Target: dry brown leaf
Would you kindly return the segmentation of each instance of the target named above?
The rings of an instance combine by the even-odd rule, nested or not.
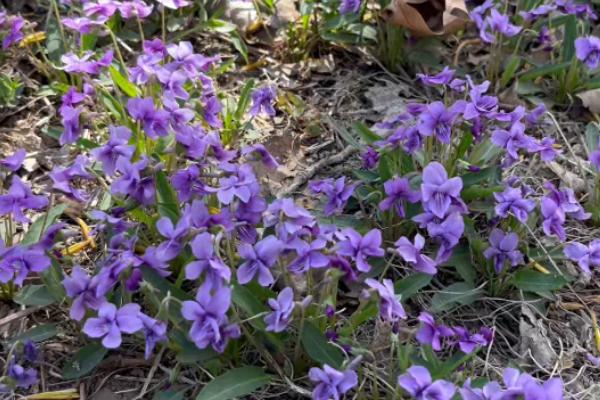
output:
[[[580,98],[584,106],[591,112],[596,113],[600,113],[600,89],[594,89],[586,91],[577,94],[576,96]]]
[[[463,27],[469,16],[466,5],[464,0],[394,0],[383,12],[384,18],[391,23],[408,29],[414,34],[418,36],[435,36],[447,34],[455,32]]]

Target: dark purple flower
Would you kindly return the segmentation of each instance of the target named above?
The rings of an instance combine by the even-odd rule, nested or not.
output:
[[[391,280],[385,278],[382,283],[372,278],[365,279],[365,284],[378,292],[380,301],[379,309],[381,317],[386,321],[394,323],[401,319],[406,319],[407,317],[403,307],[395,293],[394,286]]]
[[[586,246],[578,242],[574,242],[565,246],[564,251],[565,256],[571,260],[578,263],[579,266],[587,276],[591,275],[590,266],[599,267],[600,265],[600,240],[594,240],[587,246]]]
[[[449,144],[451,140],[451,132],[452,126],[459,112],[460,108],[464,107],[464,103],[460,102],[456,103],[453,107],[447,109],[445,105],[440,101],[436,101],[429,104],[424,112],[420,116],[417,128],[420,134],[424,136],[435,136],[441,143]]]
[[[421,323],[421,327],[417,333],[416,338],[418,342],[424,345],[431,345],[435,351],[440,351],[442,348],[442,339],[454,336],[454,331],[449,327],[442,325],[437,325],[432,315],[426,312],[421,312],[418,319]]]
[[[272,117],[276,116],[276,112],[273,106],[276,99],[276,91],[275,87],[269,86],[265,86],[267,87],[260,88],[253,91],[251,95],[252,99],[252,105],[249,112],[252,117],[255,117],[263,111],[267,116]]]
[[[289,238],[303,229],[311,227],[315,225],[315,218],[305,209],[296,205],[292,199],[288,198],[274,200],[268,207],[264,216],[264,223],[266,227],[276,226],[277,234],[280,240],[288,241]]]
[[[37,210],[46,207],[48,204],[48,199],[43,196],[33,195],[30,187],[21,180],[18,176],[14,176],[10,187],[7,194],[3,195],[0,195],[0,215],[12,214],[12,215],[16,222],[27,223],[31,221],[23,213],[24,210],[33,209]]]
[[[575,40],[575,44],[576,56],[579,60],[586,64],[589,69],[596,69],[600,63],[600,38],[593,36],[586,37],[582,37]]]
[[[130,115],[137,121],[142,123],[145,133],[151,138],[155,139],[160,136],[167,136],[168,132],[169,113],[164,110],[155,109],[153,98],[147,98],[138,98],[130,99],[127,104],[127,109]]]
[[[26,157],[27,153],[24,149],[18,149],[15,153],[5,158],[0,160],[0,166],[1,166],[13,172],[18,171],[21,167]]]
[[[511,212],[520,222],[524,224],[526,223],[530,213],[535,209],[535,204],[532,200],[528,200],[523,197],[522,189],[507,186],[503,192],[499,193],[494,193],[494,197],[496,201],[495,211],[496,215],[502,218],[507,218]]]
[[[376,167],[379,161],[380,156],[378,152],[372,147],[368,146],[366,149],[361,155],[363,168],[368,169],[372,169]]]
[[[37,346],[33,341],[29,339],[25,339],[23,343],[23,355],[24,359],[28,362],[33,363],[37,362],[39,357],[39,350]]]
[[[269,286],[275,281],[270,269],[275,263],[280,253],[283,249],[283,245],[275,236],[268,236],[252,246],[244,242],[238,246],[238,252],[245,261],[240,266],[237,271],[237,277],[240,284],[246,284],[252,280],[255,276],[258,276],[258,281],[261,286]]]
[[[338,254],[344,256],[349,257],[355,261],[358,270],[362,272],[368,272],[371,268],[367,261],[367,257],[383,257],[385,253],[381,246],[382,242],[381,231],[377,229],[373,229],[363,236],[362,236],[352,228],[345,228],[341,234],[346,238],[338,243]]]
[[[379,203],[379,208],[382,210],[388,210],[393,207],[400,218],[405,218],[404,202],[407,201],[411,203],[415,203],[419,201],[421,197],[420,193],[417,191],[413,191],[407,178],[395,178],[389,180],[384,183],[384,189],[387,197]]]
[[[269,299],[268,303],[273,311],[265,316],[264,320],[267,325],[266,330],[273,332],[281,332],[285,330],[291,321],[292,315],[294,308],[294,294],[291,287],[283,288],[276,299]]]
[[[313,400],[341,400],[343,395],[358,384],[358,376],[353,370],[349,369],[342,371],[337,370],[325,364],[322,369],[314,367],[309,370],[309,379],[316,384],[316,385],[312,393]]]
[[[439,73],[435,75],[416,74],[417,77],[424,85],[429,86],[445,85],[450,83],[454,76],[455,71],[451,69],[446,65],[443,70]]]
[[[223,352],[227,343],[230,338],[236,338],[240,336],[240,331],[237,325],[229,324],[227,313],[231,303],[231,289],[225,285],[215,290],[214,294],[211,294],[209,285],[204,285],[199,288],[195,301],[184,301],[182,307],[182,316],[187,320],[192,321],[192,325],[190,330],[189,335],[199,349],[204,349],[211,345],[216,352]]]
[[[409,241],[406,237],[401,237],[395,244],[397,250],[399,254],[404,260],[412,265],[415,270],[421,272],[432,275],[437,274],[436,262],[426,255],[421,254],[421,250],[424,248],[425,242],[425,238],[417,233],[414,239],[414,244]]]
[[[105,301],[104,298],[96,296],[96,288],[93,283],[91,278],[81,267],[77,266],[73,268],[70,277],[66,276],[62,282],[67,295],[72,301],[70,312],[70,317],[78,322],[83,319],[87,309],[97,310]]]
[[[116,169],[116,163],[119,157],[123,157],[130,161],[135,151],[135,145],[128,145],[131,135],[131,131],[127,128],[123,126],[109,126],[110,137],[108,141],[105,145],[95,148],[90,151],[95,160],[102,163],[103,171],[110,176],[114,176]]]
[[[221,286],[223,281],[229,282],[231,278],[231,269],[215,254],[212,236],[210,233],[205,232],[197,235],[191,243],[192,252],[197,260],[188,264],[185,268],[186,279],[193,280],[198,279],[204,272],[206,275],[206,281],[210,283],[213,287],[217,287]]]
[[[423,181],[421,188],[423,206],[425,210],[430,211],[436,216],[440,218],[444,218],[450,209],[451,205],[457,206],[462,212],[466,211],[466,206],[460,197],[460,193],[462,189],[463,185],[462,181],[460,177],[449,178],[443,166],[437,162],[431,162],[425,168],[423,172]]]
[[[25,368],[19,364],[17,364],[14,358],[9,362],[7,374],[14,382],[16,387],[21,388],[27,389],[29,388],[38,382],[38,374],[36,370],[32,368]]]
[[[464,353],[468,354],[472,352],[479,347],[485,347],[489,345],[493,337],[493,332],[491,329],[484,327],[479,332],[472,334],[464,327],[452,327],[453,330],[457,338],[460,350]]]
[[[24,35],[22,32],[22,28],[23,28],[25,24],[25,20],[20,16],[15,16],[10,20],[9,27],[9,31],[3,39],[2,46],[4,50],[8,49],[11,45],[23,39]]]
[[[80,124],[80,115],[82,111],[81,107],[74,108],[67,106],[61,108],[60,113],[62,117],[62,122],[64,130],[59,139],[60,145],[70,144],[74,143],[78,140],[81,135],[82,131]]]
[[[145,358],[149,359],[157,343],[164,342],[168,339],[166,334],[167,328],[167,324],[162,321],[154,319],[142,313],[139,313],[139,318],[142,323],[142,331],[144,332],[145,340]]]
[[[92,60],[91,59],[94,53],[90,51],[86,52],[82,57],[79,57],[73,53],[69,53],[61,57],[61,61],[66,65],[62,69],[70,73],[82,73],[92,75],[98,75],[102,69],[110,65],[113,59],[113,50],[109,50],[103,57],[96,61]]]
[[[143,328],[143,324],[139,317],[140,313],[140,305],[133,303],[127,304],[118,309],[114,304],[106,302],[99,309],[97,318],[90,318],[84,323],[83,332],[90,337],[95,338],[102,338],[102,344],[105,348],[112,349],[117,348],[121,345],[122,339],[122,333],[132,334]]]
[[[456,392],[456,388],[453,383],[443,380],[437,380],[433,382],[430,374],[427,368],[417,365],[409,368],[406,373],[398,377],[398,383],[402,388],[405,391],[417,400],[451,400]]]
[[[158,231],[167,241],[163,242],[158,246],[157,251],[161,256],[162,259],[166,261],[171,260],[178,256],[184,246],[185,238],[189,232],[190,224],[188,218],[181,218],[178,222],[176,226],[174,226],[170,218],[166,217],[162,217],[157,221],[156,226]]]
[[[518,249],[519,240],[518,235],[512,232],[505,233],[499,229],[494,229],[490,235],[490,247],[484,251],[484,256],[488,259],[492,259],[494,264],[495,272],[500,273],[504,268],[505,261],[509,261],[510,265],[514,267],[524,262],[522,253]]]
[[[330,216],[342,212],[348,200],[353,193],[357,185],[358,184],[345,185],[345,177],[341,177],[335,180],[331,178],[318,181],[311,181],[309,184],[309,188],[314,194],[323,193],[327,196],[327,202],[323,210],[324,216]]]
[[[73,199],[84,203],[88,198],[87,193],[83,190],[77,189],[71,186],[71,182],[77,178],[86,179],[93,179],[92,175],[85,169],[89,166],[90,160],[85,156],[79,155],[71,166],[67,168],[61,167],[55,167],[49,174],[49,176],[53,182],[53,188],[66,194]]]

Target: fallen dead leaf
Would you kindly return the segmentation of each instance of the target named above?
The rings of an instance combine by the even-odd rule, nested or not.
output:
[[[455,32],[462,28],[469,19],[469,14],[464,0],[394,0],[390,5],[383,10],[383,17],[389,22],[395,25],[407,28],[414,34],[418,36],[436,36],[443,35]]]
[[[539,320],[531,309],[526,303],[521,306],[521,316],[519,326],[519,331],[521,340],[520,347],[521,353],[525,356],[528,352],[532,358],[535,359],[536,363],[544,367],[551,367],[554,363],[556,359],[556,355],[548,338],[548,333],[542,320]]]
[[[585,181],[576,174],[563,168],[561,165],[554,161],[547,164],[552,171],[562,180],[565,184],[576,192],[581,192],[585,190]]]
[[[594,89],[586,91],[579,93],[575,95],[580,98],[584,106],[591,112],[596,113],[600,113],[600,89]]]

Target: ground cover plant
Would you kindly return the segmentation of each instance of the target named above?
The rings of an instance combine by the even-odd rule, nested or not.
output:
[[[0,161],[0,332],[2,336],[0,391],[2,398],[232,399],[237,398],[543,400],[599,398],[600,332],[596,319],[600,205],[599,92],[600,42],[596,4],[563,0],[465,3],[334,1],[283,2],[259,1],[241,5],[250,18],[238,20],[234,5],[186,0],[120,1],[51,0],[8,6],[0,14],[3,66],[0,89],[5,140]],[[345,97],[375,96],[383,97],[382,107],[339,114]],[[357,73],[382,72],[386,85],[353,92]],[[306,142],[305,165],[298,167],[297,142]],[[338,66],[349,73],[341,87],[332,79]],[[330,95],[315,101],[314,93],[321,89]],[[317,159],[311,156],[333,146],[334,150]],[[293,131],[290,142],[276,131]],[[451,6],[464,11],[443,14]]]

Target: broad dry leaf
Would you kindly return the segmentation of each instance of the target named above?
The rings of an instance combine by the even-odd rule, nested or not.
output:
[[[584,106],[591,112],[596,113],[600,113],[600,89],[594,89],[579,93],[575,95],[581,99]]]
[[[394,0],[383,12],[384,18],[393,24],[407,28],[414,34],[418,36],[435,36],[447,34],[454,32],[462,28],[469,17],[466,5],[464,0]]]

